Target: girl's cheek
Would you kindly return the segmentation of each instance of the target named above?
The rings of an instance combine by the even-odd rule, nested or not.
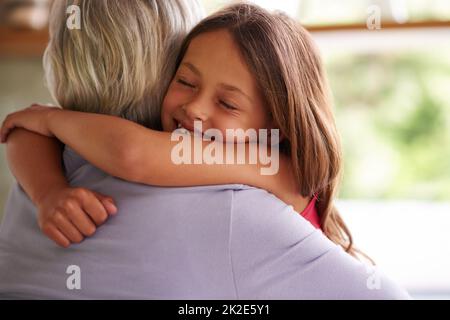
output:
[[[175,88],[173,88],[173,89],[169,91],[167,95],[166,94],[165,104],[170,105],[172,109],[173,108],[180,107],[189,102],[192,97],[192,92],[191,92],[187,90],[182,90]]]
[[[228,116],[224,117],[217,117],[215,120],[214,125],[216,125],[216,128],[220,130],[225,137],[227,131],[225,130],[230,129],[234,130],[240,128],[246,129],[238,119],[233,119]]]

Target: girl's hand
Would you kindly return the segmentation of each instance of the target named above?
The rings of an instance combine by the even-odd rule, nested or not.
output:
[[[7,139],[8,134],[15,128],[20,127],[39,134],[50,137],[54,136],[50,131],[48,127],[48,123],[47,119],[51,113],[61,111],[61,109],[56,107],[40,106],[42,105],[33,104],[32,106],[16,112],[9,114],[4,120],[0,131],[0,135],[1,143],[5,143]]]
[[[48,191],[45,197],[37,202],[38,212],[38,223],[40,228],[45,235],[62,247],[66,248],[73,243],[79,243],[86,237],[92,236],[96,231],[97,227],[104,223],[110,215],[116,215],[117,209],[112,198],[83,188],[72,188],[68,187]]]

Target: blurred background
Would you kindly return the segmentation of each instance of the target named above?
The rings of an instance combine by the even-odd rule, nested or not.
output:
[[[384,271],[406,288],[416,298],[450,298],[450,28],[450,1],[442,0],[254,0],[268,9],[282,10],[299,20],[312,34],[318,45],[325,63],[334,98],[336,119],[344,147],[345,169],[338,205],[354,236],[356,245],[371,256]],[[49,0],[0,0],[0,118],[13,111],[27,106],[34,102],[47,103],[52,102],[44,81],[42,54],[48,40],[47,25]],[[4,206],[13,178],[8,170],[5,157],[5,147],[0,147],[0,208]],[[202,0],[208,14],[230,1]]]

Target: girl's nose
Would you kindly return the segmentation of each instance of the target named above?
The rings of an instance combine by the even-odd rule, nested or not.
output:
[[[186,113],[186,114],[191,121],[195,121],[197,120],[202,121],[206,121],[208,117],[207,112],[204,107],[201,106],[197,103],[188,103],[190,104],[185,104],[182,108]]]

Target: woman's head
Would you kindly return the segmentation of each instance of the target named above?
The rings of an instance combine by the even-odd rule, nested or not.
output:
[[[328,237],[353,253],[351,235],[332,203],[339,179],[341,167],[341,150],[332,112],[328,87],[320,57],[308,32],[298,23],[281,13],[272,14],[255,5],[241,3],[230,6],[205,19],[190,32],[183,44],[177,66],[177,72],[170,86],[163,104],[163,124],[166,129],[172,129],[181,121],[201,120],[207,122],[206,128],[216,125],[219,129],[251,126],[256,129],[273,127],[279,129],[282,137],[281,150],[290,157],[300,193],[306,197],[318,196],[318,210],[321,217],[321,226]],[[236,87],[244,93],[234,90],[224,90],[223,83]]]
[[[52,95],[63,108],[81,111],[117,115],[157,129],[160,122],[160,105],[175,68],[175,62],[183,39],[187,33],[202,17],[202,9],[196,0],[129,0],[125,1],[105,0],[61,0],[53,2],[50,18],[50,40],[44,58],[47,80]],[[67,8],[72,5],[79,6],[81,14],[81,30],[66,28]]]

